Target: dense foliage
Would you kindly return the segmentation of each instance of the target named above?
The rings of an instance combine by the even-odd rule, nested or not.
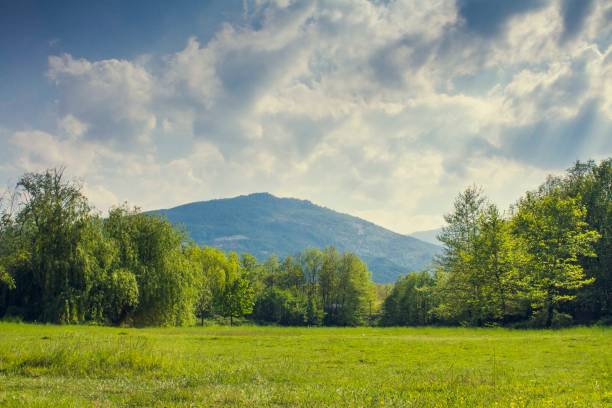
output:
[[[371,306],[374,299],[374,288],[369,278],[369,273],[365,264],[356,256],[350,253],[339,254],[332,246],[322,251],[314,249],[307,250],[295,257],[287,257],[281,263],[275,258],[270,258],[263,266],[263,285],[255,306],[254,318],[258,320],[291,325],[362,325],[371,315]]]
[[[612,317],[612,158],[598,164],[594,162],[578,163],[563,177],[551,177],[536,191],[527,193],[504,215],[475,187],[468,188],[457,197],[453,211],[444,217],[447,223],[439,237],[444,246],[444,253],[437,259],[434,273],[413,273],[398,281],[385,303],[381,323],[389,325],[418,325],[434,323],[459,324],[476,326],[502,324],[537,326],[562,326],[574,323],[610,322]]]
[[[457,197],[439,239],[444,246],[431,271],[413,272],[399,279],[394,286],[373,285],[366,264],[352,252],[341,253],[333,247],[306,250],[280,259],[274,256],[261,263],[254,256],[199,246],[164,218],[123,207],[112,208],[105,218],[92,211],[78,184],[65,179],[61,169],[23,175],[12,194],[0,198],[0,315],[35,321],[66,323],[93,322],[118,325],[184,325],[211,319],[243,319],[281,325],[320,325],[353,326],[366,324],[399,325],[459,324],[476,326],[501,325],[558,327],[576,323],[611,322],[612,316],[612,161],[577,163],[564,177],[551,177],[537,190],[526,193],[504,214],[476,187],[469,187]]]
[[[313,249],[282,260],[271,258],[261,265],[252,255],[227,254],[218,249],[196,245],[164,218],[145,214],[123,207],[113,208],[104,219],[92,211],[78,184],[65,179],[61,170],[54,169],[41,173],[26,174],[20,180],[12,196],[4,198],[1,205],[0,244],[0,316],[12,316],[31,321],[66,323],[95,322],[122,325],[186,325],[198,319],[222,317],[231,321],[248,316],[260,321],[289,325],[361,325],[371,312],[373,288],[366,265],[355,254],[338,252],[331,247],[322,251]]]

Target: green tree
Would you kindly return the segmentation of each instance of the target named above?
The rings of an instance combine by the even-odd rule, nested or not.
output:
[[[266,289],[256,301],[253,314],[256,320],[276,323],[283,325],[292,325],[301,326],[308,323],[307,308],[307,301],[305,296],[297,295],[287,289],[283,289],[276,287],[271,287]]]
[[[104,224],[105,233],[116,243],[118,250],[118,260],[114,269],[123,268],[133,273],[137,280],[139,297],[137,306],[133,313],[134,323],[138,325],[182,325],[191,323],[195,314],[195,304],[198,296],[196,281],[197,266],[189,257],[185,245],[186,239],[184,233],[177,230],[166,220],[155,216],[151,216],[122,207],[111,210]]]
[[[335,325],[337,320],[338,304],[337,294],[338,290],[340,277],[338,272],[340,263],[340,255],[335,247],[326,247],[322,253],[323,259],[319,279],[319,291],[324,313],[324,323],[327,325]]]
[[[196,306],[196,313],[202,320],[202,325],[204,317],[222,316],[230,319],[230,324],[233,324],[233,318],[242,317],[252,312],[255,295],[255,287],[262,285],[263,275],[263,269],[251,255],[245,253],[240,259],[236,253],[226,254],[218,249],[210,247],[199,248],[194,246],[188,250],[189,256],[198,266],[196,276],[198,295]]]
[[[446,321],[474,325],[481,325],[518,318],[524,312],[521,301],[525,287],[525,282],[521,274],[519,266],[524,260],[521,249],[511,232],[510,223],[502,215],[495,205],[487,202],[480,189],[471,186],[458,196],[454,205],[454,211],[446,216],[447,225],[443,230],[439,238],[444,243],[444,252],[438,262],[436,286],[436,296],[440,301],[435,310],[438,317]]]
[[[427,271],[421,272],[412,272],[397,281],[390,293],[384,301],[383,306],[383,311],[381,319],[381,324],[387,326],[420,326],[430,324],[434,321],[432,311],[435,305],[434,288],[435,284],[435,280],[431,273]]]
[[[580,314],[583,319],[590,321],[612,316],[612,157],[597,163],[593,161],[583,162],[577,162],[568,172],[567,176],[556,179],[555,185],[559,186],[564,194],[577,199],[587,209],[586,220],[590,227],[598,232],[602,238],[593,246],[597,256],[593,257],[581,257],[580,262],[584,269],[586,276],[594,280],[593,284],[585,286],[578,290],[575,310],[570,310],[576,314]]]
[[[483,324],[487,317],[485,304],[487,300],[485,282],[482,269],[478,263],[481,255],[477,242],[479,237],[483,211],[486,205],[486,199],[480,189],[476,187],[469,187],[455,199],[453,211],[444,217],[447,224],[443,229],[438,238],[443,243],[443,252],[438,261],[438,270],[437,293],[440,298],[440,303],[435,312],[441,319],[457,322],[465,322],[478,325]]]
[[[595,255],[593,248],[599,237],[597,232],[589,229],[586,219],[586,210],[577,199],[564,197],[557,188],[543,193],[528,193],[517,203],[512,221],[514,233],[519,240],[526,253],[525,274],[528,278],[530,292],[529,296],[535,309],[540,311],[545,326],[550,327],[561,303],[574,299],[576,290],[594,281],[586,277],[583,268],[579,262],[579,257]]]
[[[369,315],[369,307],[374,298],[374,287],[371,281],[370,273],[365,263],[353,253],[345,253],[342,260],[340,272],[340,291],[339,295],[340,301],[339,305],[341,306],[339,324],[356,326],[363,324],[365,320]]]
[[[106,283],[105,311],[105,315],[113,324],[118,325],[125,323],[129,316],[135,309],[138,305],[139,293],[137,281],[133,273],[125,269],[118,269],[110,274]]]
[[[7,291],[15,288],[15,282],[10,270],[15,256],[19,251],[19,247],[18,232],[16,228],[12,212],[11,204],[8,198],[8,193],[0,195],[0,315],[2,315],[2,309],[5,303],[5,299]]]
[[[107,306],[110,294],[108,285],[111,274],[116,267],[118,253],[116,243],[105,234],[103,227],[104,221],[97,216],[92,216],[82,232],[77,247],[79,268],[83,270],[89,278],[86,285],[80,293],[83,298],[83,309],[80,317],[81,321],[113,322]]]
[[[321,251],[317,249],[306,249],[299,257],[302,271],[304,277],[306,301],[306,323],[309,325],[318,325],[322,323],[323,315],[323,307],[319,295],[319,284],[320,276],[323,265],[323,255]]]
[[[254,301],[253,297],[254,293],[247,279],[239,277],[225,285],[220,306],[221,315],[230,318],[230,325],[233,325],[233,319],[245,316],[253,311]]]
[[[225,274],[224,270],[227,259],[224,254],[220,251],[214,248],[206,247],[200,247],[196,245],[190,245],[186,250],[187,255],[196,266],[195,281],[195,286],[197,293],[196,298],[195,311],[196,317],[200,318],[202,326],[204,323],[204,319],[213,316],[214,312],[214,297],[213,292],[218,293],[225,282]]]
[[[338,254],[335,248],[327,248],[323,253],[323,264],[321,270],[321,295],[324,306],[325,322],[330,325],[351,326],[362,324],[368,315],[370,303],[374,296],[374,290],[367,267],[357,256],[351,253]]]
[[[510,224],[501,214],[494,204],[489,204],[482,212],[478,220],[478,234],[475,238],[475,245],[476,255],[473,261],[473,266],[477,271],[474,275],[481,280],[483,298],[479,300],[480,314],[483,320],[500,322],[511,316],[520,316],[523,312],[520,306],[520,301],[526,288],[526,283],[520,273],[520,266],[523,261],[522,253],[511,233]]]
[[[90,222],[90,208],[85,197],[81,193],[80,185],[72,181],[65,180],[62,169],[54,169],[39,173],[28,173],[21,177],[17,185],[17,196],[21,207],[14,221],[22,237],[23,247],[19,250],[26,261],[22,263],[15,278],[20,303],[27,311],[27,318],[56,322],[76,322],[82,319],[85,311],[87,299],[86,293],[95,277],[90,274],[91,270],[83,259],[83,253],[80,241]]]

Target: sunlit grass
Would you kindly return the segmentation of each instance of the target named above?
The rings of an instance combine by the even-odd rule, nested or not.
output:
[[[612,330],[601,328],[578,328],[556,331],[516,331],[501,329],[397,328],[318,328],[228,327],[147,329],[133,329],[79,326],[50,326],[0,323],[0,405],[9,406],[314,406],[498,406],[603,407],[612,405]]]

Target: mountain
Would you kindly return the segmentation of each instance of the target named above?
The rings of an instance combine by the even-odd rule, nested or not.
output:
[[[441,242],[436,237],[442,232],[442,228],[435,229],[422,231],[417,231],[409,234],[409,235],[422,241],[426,242],[440,246]]]
[[[352,251],[362,258],[368,265],[374,281],[383,283],[396,281],[397,277],[410,271],[421,270],[428,266],[439,247],[414,238],[396,233],[359,218],[331,210],[314,204],[309,201],[290,198],[279,198],[267,193],[257,193],[233,198],[190,203],[172,208],[153,211],[148,213],[163,215],[174,224],[185,228],[193,240],[199,244],[213,246],[228,251],[249,252],[262,261],[274,254],[280,257],[295,254],[309,247],[322,248],[333,244],[340,251]]]

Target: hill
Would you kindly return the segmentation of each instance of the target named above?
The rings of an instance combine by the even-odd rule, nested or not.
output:
[[[418,231],[408,234],[411,236],[422,241],[437,245],[441,245],[441,242],[436,237],[442,232],[442,228],[435,229],[422,231]]]
[[[257,193],[239,197],[191,203],[168,209],[157,210],[150,213],[163,215],[174,224],[184,227],[191,238],[199,244],[217,247],[228,251],[249,252],[262,261],[272,255],[282,256],[292,255],[309,247],[322,248],[333,244],[338,250],[354,252],[367,262],[374,281],[383,283],[396,281],[397,277],[410,271],[421,270],[428,266],[440,248],[412,237],[396,233],[362,219],[325,208],[314,204],[309,201],[290,198],[279,198],[267,193]]]

